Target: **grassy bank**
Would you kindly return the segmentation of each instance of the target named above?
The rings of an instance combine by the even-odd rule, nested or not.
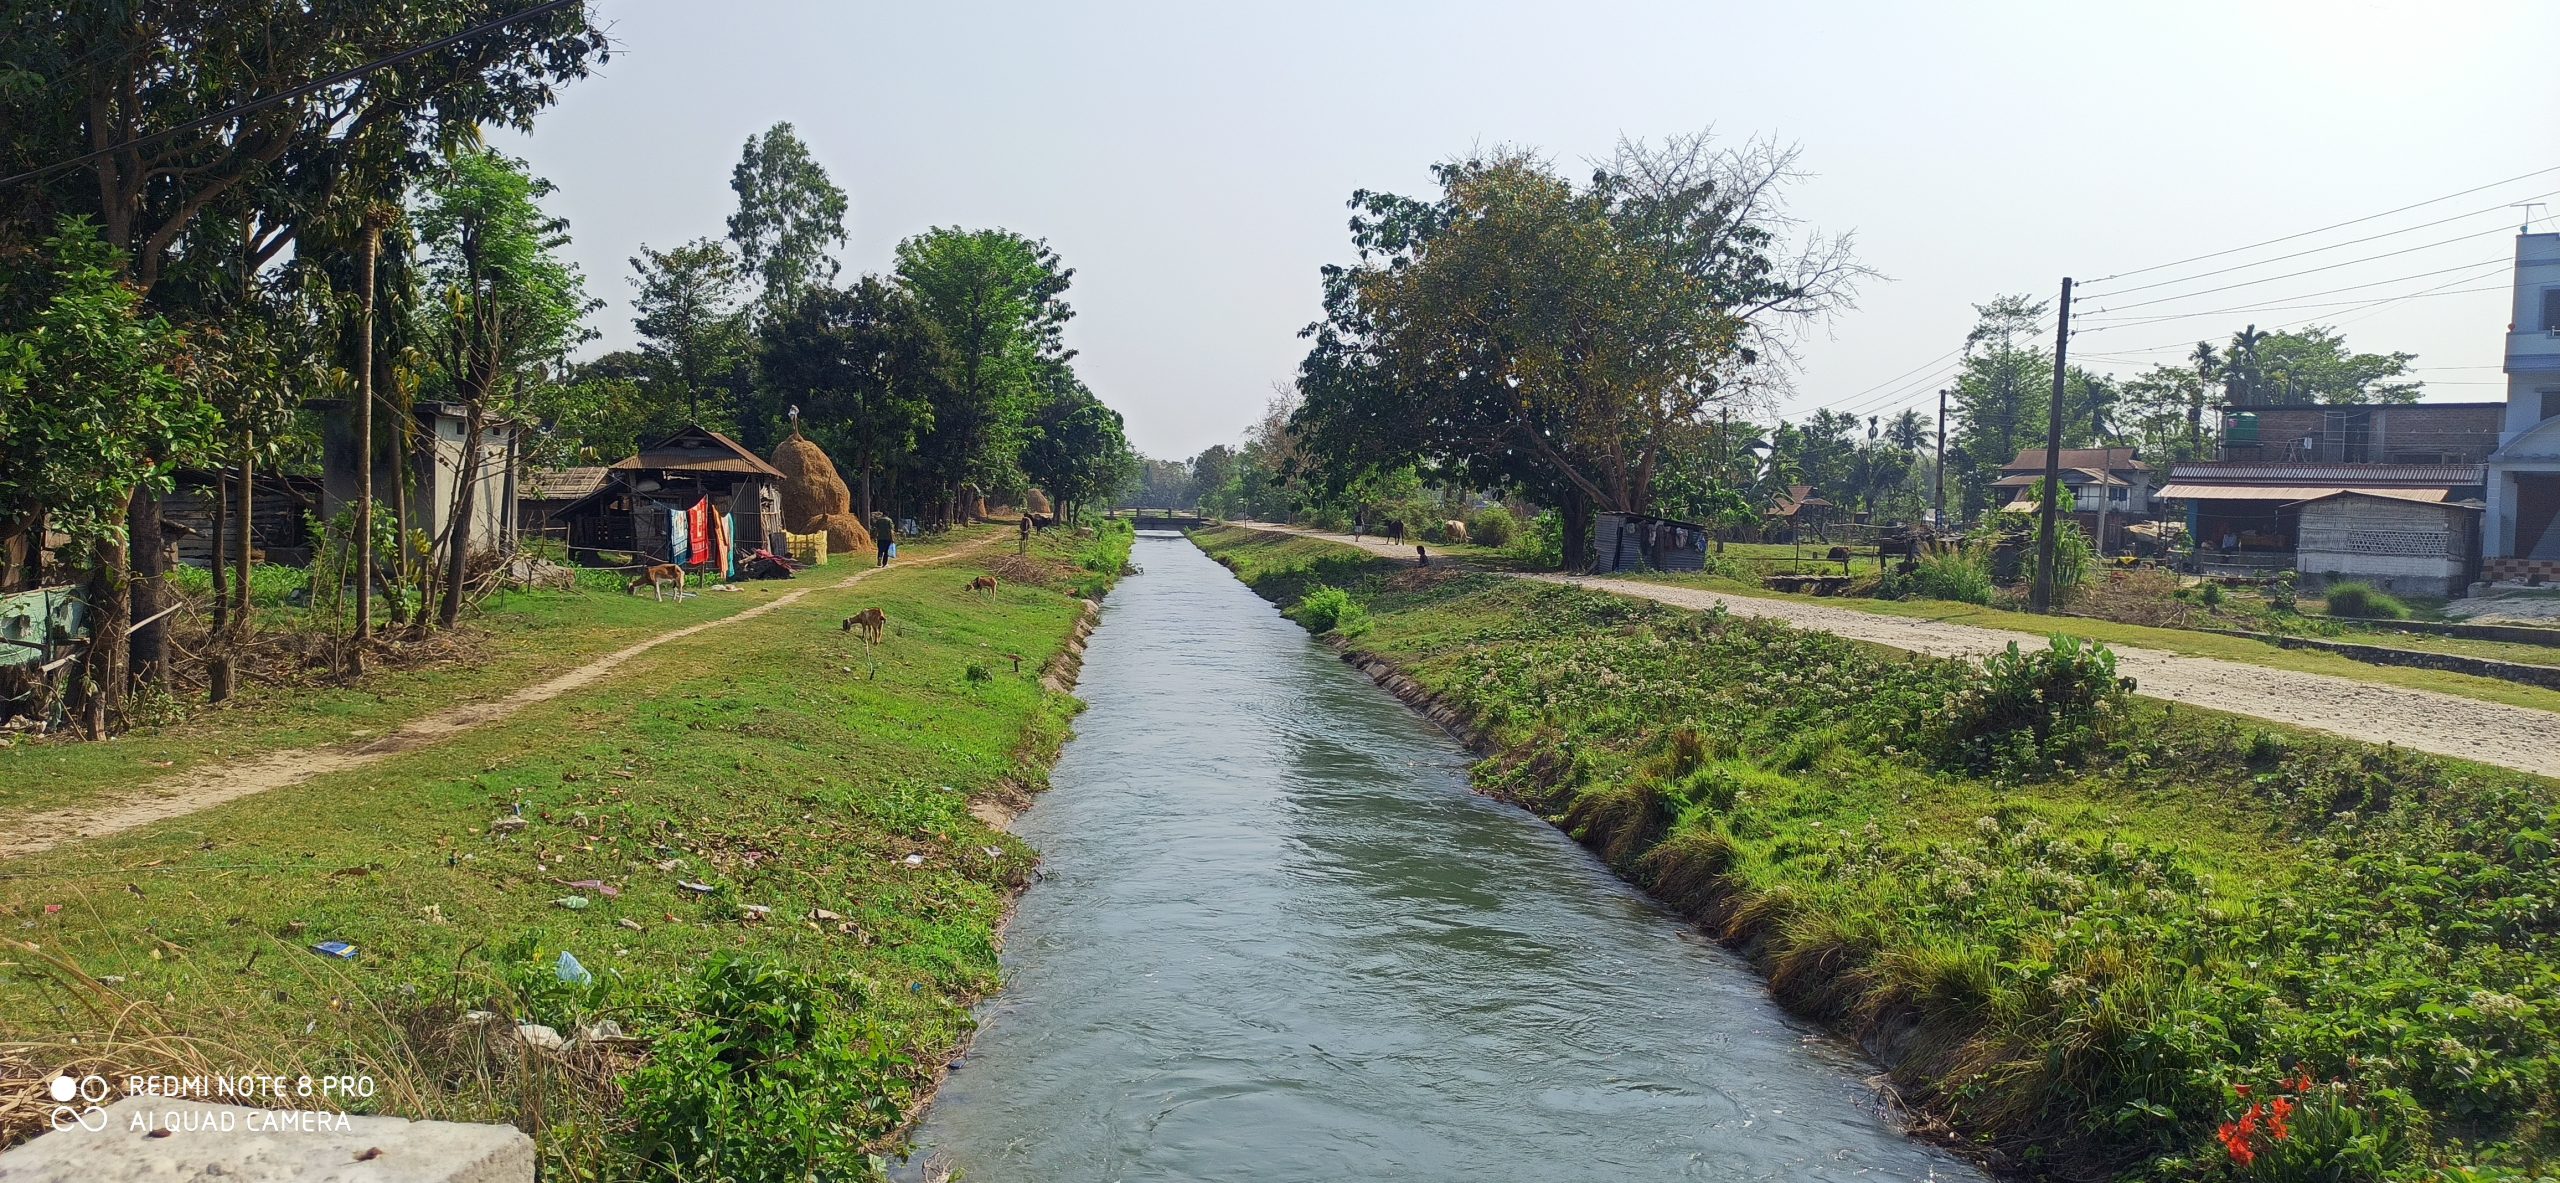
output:
[[[1413,569],[1317,540],[1227,530],[1197,536],[1255,589],[1400,671],[1462,715],[1487,752],[1478,785],[1543,813],[1647,888],[1751,954],[1786,1004],[1857,1037],[1889,1065],[1907,1095],[1990,1161],[2028,1175],[2074,1179],[2526,1179],[2560,1165],[2560,872],[2552,861],[2560,792],[2541,780],[2167,708],[2122,694],[2100,653],[2028,654],[2001,669],[1901,656],[1778,624],[1487,575]]]
[[[1039,788],[1077,704],[1040,683],[1097,590],[1126,561],[1127,533],[1092,538],[1045,537],[1026,561],[1007,543],[937,566],[899,569],[646,653],[598,684],[423,750],[136,831],[0,866],[0,1013],[2,1082],[26,1087],[57,1070],[338,1072],[370,1075],[380,1092],[355,1107],[449,1118],[512,1121],[538,1134],[550,1179],[867,1177],[968,1027],[968,1005],[996,984],[996,927],[1034,856],[971,811]],[[887,642],[871,653],[839,622],[868,606],[887,613]],[[543,1024],[572,1042],[546,1053],[516,1035],[516,1023]],[[354,944],[352,961],[312,953],[322,940]],[[561,954],[572,954],[592,982],[563,981]],[[992,594],[965,587],[983,572],[1002,581]]]
[[[675,603],[625,595],[596,579],[579,591],[508,591],[484,600],[462,629],[404,663],[353,680],[310,670],[279,670],[276,680],[251,679],[225,705],[169,704],[156,719],[105,742],[18,738],[0,750],[0,817],[18,809],[74,806],[84,797],[223,760],[281,749],[364,741],[439,709],[496,697],[665,631],[730,616],[818,581],[833,581],[869,565],[868,556],[852,556],[792,580],[742,582],[734,592],[705,593]],[[266,632],[290,632],[304,626],[304,610],[269,602],[258,609]],[[924,558],[997,527],[924,541],[911,552]]]

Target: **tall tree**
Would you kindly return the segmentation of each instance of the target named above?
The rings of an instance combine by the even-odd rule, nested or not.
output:
[[[742,305],[743,275],[730,248],[712,239],[699,239],[663,252],[644,246],[630,261],[634,271],[634,326],[640,337],[639,353],[647,365],[652,392],[669,407],[681,404],[686,419],[725,429],[739,428],[736,398],[743,391],[750,341]],[[706,421],[702,407],[707,392],[719,414]]]
[[[1093,502],[1108,499],[1137,476],[1138,460],[1127,441],[1121,416],[1103,404],[1064,366],[1056,366],[1047,374],[1047,391],[1035,413],[1021,456],[1021,465],[1029,477],[1050,494],[1063,520],[1072,520]]]
[[[951,517],[958,517],[960,485],[971,480],[993,488],[1015,481],[1021,434],[1045,367],[1072,359],[1061,341],[1064,323],[1074,314],[1063,298],[1073,274],[1044,243],[1007,230],[936,228],[898,244],[896,279],[914,296],[921,315],[935,327],[945,347],[944,380],[921,456],[927,475],[948,491]]]
[[[850,289],[819,288],[807,292],[782,315],[764,324],[760,339],[760,372],[771,397],[800,407],[807,433],[855,478],[855,510],[867,522],[874,511],[875,482],[892,461],[911,452],[934,423],[934,405],[941,388],[945,359],[940,337],[910,293],[875,276],[865,276]]]
[[[1326,480],[1337,485],[1364,470],[1427,458],[1475,485],[1519,487],[1565,508],[1567,563],[1579,565],[1592,509],[1647,510],[1666,450],[1725,410],[1754,368],[1785,356],[1792,327],[1846,303],[1860,275],[1845,238],[1785,244],[1782,191],[1797,174],[1794,152],[1761,142],[1720,150],[1701,134],[1652,147],[1631,141],[1579,188],[1528,152],[1508,150],[1437,166],[1442,195],[1429,202],[1363,191],[1352,198],[1357,265],[1326,270],[1326,320],[1308,331],[1315,343],[1301,369],[1301,431]]]
[[[433,332],[440,379],[466,410],[466,424],[453,503],[441,544],[446,566],[438,623],[450,629],[459,619],[472,527],[471,521],[487,423],[561,362],[570,348],[591,335],[579,322],[593,307],[577,269],[556,254],[567,244],[566,223],[543,212],[538,201],[552,187],[530,175],[521,162],[490,150],[458,152],[430,187],[417,221],[429,251],[427,275],[436,293]]]
[[[31,558],[48,528],[70,537],[73,550],[92,554],[91,643],[86,651],[80,697],[87,731],[93,738],[105,735],[126,690],[126,634],[131,608],[126,534],[130,504],[167,489],[178,466],[205,453],[219,419],[203,399],[173,377],[167,365],[180,343],[166,321],[142,314],[138,292],[120,279],[120,257],[85,218],[64,217],[39,255],[0,275],[0,448],[0,518]],[[154,536],[135,543],[157,551],[162,541]]]
[[[844,222],[850,204],[845,193],[833,183],[788,122],[778,122],[759,135],[748,137],[730,184],[738,199],[738,211],[728,219],[729,233],[743,263],[761,282],[760,304],[768,314],[778,313],[806,290],[832,282],[841,267],[827,250],[848,240]]]

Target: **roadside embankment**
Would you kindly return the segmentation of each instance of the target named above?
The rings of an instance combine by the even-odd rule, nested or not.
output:
[[[538,1139],[548,1178],[869,1178],[969,1028],[969,1005],[996,985],[998,926],[1035,855],[978,815],[1040,789],[1078,704],[1063,691],[1095,595],[1124,568],[1130,535],[1113,529],[1097,537],[1045,536],[1023,557],[1010,544],[874,575],[632,656],[600,679],[431,744],[184,816],[0,864],[0,1113],[14,1138],[42,1119],[29,1094],[56,1072],[347,1075],[372,1082],[357,1111],[518,1124]],[[884,642],[872,649],[844,620],[875,606],[888,618]]]
[[[1977,662],[1901,655],[1788,624],[1480,573],[1422,569],[1318,539],[1233,529],[1195,534],[1202,546],[1380,680],[1484,751],[1478,787],[1549,817],[1620,871],[1751,957],[1786,1004],[1861,1041],[1949,1137],[2010,1171],[2067,1179],[2531,1178],[2554,1163],[2560,1054],[2560,870],[2552,862],[2560,793],[2549,780],[2152,702],[2124,693],[2108,654],[2072,644]]]

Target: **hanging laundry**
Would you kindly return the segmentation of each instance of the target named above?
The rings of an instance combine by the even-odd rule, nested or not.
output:
[[[714,542],[709,498],[705,496],[697,501],[688,511],[689,519],[688,533],[691,546],[688,562],[693,565],[704,565],[711,561]]]
[[[721,578],[725,581],[734,578],[734,522],[731,514],[724,512],[716,516],[717,557],[720,567]]]
[[[672,508],[668,511],[671,517],[668,548],[668,561],[680,564],[687,562],[690,556],[689,525],[689,516],[686,511]]]

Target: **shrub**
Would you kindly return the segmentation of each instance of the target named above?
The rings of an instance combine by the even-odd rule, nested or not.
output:
[[[1939,723],[1941,756],[1962,767],[2048,772],[2055,764],[2076,760],[2098,744],[2107,715],[2120,709],[2132,690],[2132,681],[2116,676],[2114,655],[2106,646],[2056,634],[2047,649],[2025,654],[2015,643],[1985,659],[1978,679],[1949,699]]]
[[[653,1177],[720,1179],[749,1183],[880,1177],[884,1165],[861,1149],[900,1124],[904,1057],[881,1050],[888,1042],[839,1014],[829,991],[802,973],[748,959],[723,957],[707,967],[694,985],[683,1021],[656,1035],[649,1062],[626,1077],[626,1149],[653,1169]]]
[[[1507,509],[1496,506],[1482,509],[1467,519],[1471,542],[1488,547],[1500,548],[1508,545],[1515,533],[1516,520]]]
[[[2209,609],[2217,609],[2224,603],[2225,595],[2223,586],[2217,582],[2207,581],[2197,588],[2197,601]]]
[[[2402,601],[2360,580],[2331,584],[2326,593],[2327,612],[2332,615],[2369,619],[2400,620],[2409,617],[2409,609]]]
[[[1304,627],[1315,634],[1336,633],[1346,638],[1355,637],[1367,631],[1371,623],[1365,609],[1341,588],[1319,584],[1307,590],[1290,614]]]
[[[1931,555],[1921,558],[1909,574],[1890,570],[1879,590],[1882,599],[1923,598],[1987,605],[1993,601],[1995,590],[1987,562],[1969,549],[1964,551]]]
[[[1561,567],[1563,562],[1562,521],[1558,511],[1547,509],[1536,514],[1514,538],[1506,550],[1508,554],[1538,567]]]

